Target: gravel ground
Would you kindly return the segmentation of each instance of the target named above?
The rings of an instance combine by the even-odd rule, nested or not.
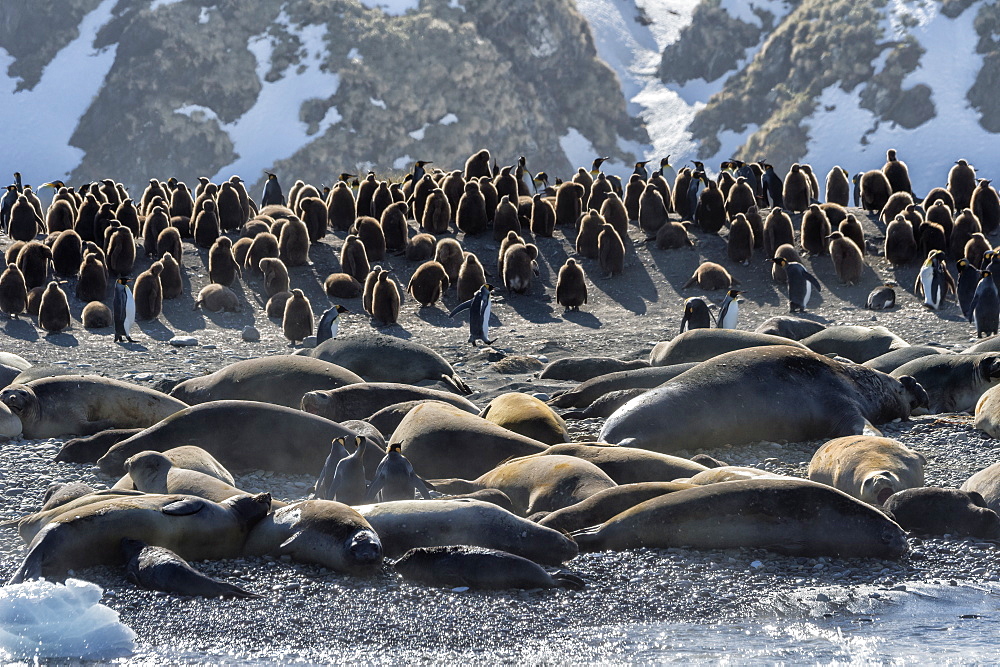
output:
[[[676,621],[714,623],[772,615],[801,606],[800,592],[813,587],[843,586],[873,598],[913,580],[975,584],[1000,580],[1000,553],[993,543],[951,539],[911,539],[911,552],[898,562],[794,558],[756,550],[706,552],[678,549],[586,554],[566,565],[589,582],[586,590],[479,593],[421,588],[402,583],[390,571],[363,580],[285,561],[253,558],[197,565],[263,596],[254,600],[181,599],[134,588],[117,569],[97,568],[77,574],[106,588],[105,600],[139,636],[139,657],[155,662],[253,661],[375,661],[630,661],[622,624]],[[645,356],[656,341],[668,339],[677,332],[683,299],[701,291],[680,289],[700,261],[709,259],[726,265],[746,290],[740,326],[748,329],[787,310],[783,289],[770,281],[769,266],[758,257],[747,267],[728,263],[723,239],[701,235],[696,250],[662,251],[635,244],[623,276],[602,280],[596,261],[582,260],[590,276],[590,301],[580,313],[562,313],[553,297],[556,272],[573,248],[559,230],[555,239],[536,239],[541,251],[539,279],[527,296],[501,296],[494,310],[498,341],[491,350],[468,346],[465,319],[449,320],[445,309],[404,303],[400,324],[381,331],[429,345],[444,355],[476,391],[471,398],[480,406],[507,390],[552,392],[573,384],[536,378],[539,363],[570,355]],[[75,325],[67,332],[44,337],[27,318],[3,323],[4,349],[41,364],[54,364],[151,385],[213,371],[235,360],[289,352],[278,323],[265,318],[260,280],[245,278],[237,290],[251,306],[241,313],[215,314],[191,311],[193,296],[206,280],[206,254],[185,243],[187,294],[168,304],[159,319],[139,325],[135,345],[113,345],[111,330],[85,331],[78,320],[83,304],[71,298]],[[824,285],[823,298],[807,316],[827,324],[884,324],[913,344],[933,343],[961,351],[973,341],[956,305],[938,313],[924,310],[914,296],[899,288],[897,309],[877,314],[861,308],[870,289],[890,279],[910,288],[917,267],[896,271],[872,253],[861,285],[839,286],[828,257],[806,262]],[[972,473],[1000,459],[1000,446],[973,428],[969,415],[939,415],[883,426],[884,432],[927,456],[926,483],[956,487]],[[0,442],[0,519],[11,519],[36,510],[50,482],[80,480],[97,486],[114,484],[92,465],[51,462],[61,440]],[[775,472],[802,476],[819,441],[716,448],[704,452],[733,464],[759,466]],[[304,288],[317,314],[328,306],[321,279],[337,268],[336,254],[344,237],[329,235],[309,253],[314,264],[291,270],[292,286]],[[314,479],[251,471],[236,475],[238,485],[248,491],[268,490],[285,501],[305,497]],[[0,576],[9,577],[24,552],[13,530],[0,531]],[[375,328],[362,313],[360,298],[342,302],[352,311],[340,326],[342,336],[366,335]],[[482,237],[462,242],[478,254],[489,271],[495,268],[495,244]],[[575,440],[595,439],[602,421],[593,419],[569,423]],[[391,256],[396,278],[404,283],[417,265]],[[179,334],[196,336],[198,346],[175,349],[165,341]],[[250,323],[261,331],[261,342],[244,343],[239,332]],[[881,247],[880,228],[868,221],[869,252]],[[453,291],[446,298],[446,309],[456,304]],[[72,295],[74,280],[63,287]]]

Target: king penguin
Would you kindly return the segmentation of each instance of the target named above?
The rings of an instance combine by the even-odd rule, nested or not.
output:
[[[930,251],[917,275],[914,290],[918,295],[923,296],[925,306],[936,311],[943,307],[947,292],[950,288],[953,293],[957,291],[955,284],[945,264],[945,253],[941,250],[936,249]]]
[[[113,316],[115,328],[115,335],[114,342],[120,342],[124,339],[131,343],[135,342],[130,336],[130,331],[135,322],[136,312],[136,306],[132,292],[127,284],[129,277],[120,277],[115,287],[115,293],[113,303]]]
[[[351,505],[356,505],[364,502],[367,486],[365,477],[364,458],[368,440],[362,436],[354,436],[357,448],[353,454],[341,457],[338,461],[333,461],[334,455],[332,450],[316,484],[316,497],[321,499],[332,500]],[[345,438],[338,438],[337,441],[345,441]]]
[[[673,166],[670,163],[670,154],[660,160],[659,170],[662,177],[672,186],[675,182],[677,177],[677,173]]]
[[[780,176],[775,173],[773,166],[760,159],[759,163],[763,169],[763,173],[761,177],[765,206],[770,198],[771,207],[780,208],[784,207],[783,196],[783,182]]]
[[[981,338],[984,333],[988,336],[996,335],[1000,324],[1000,295],[989,270],[984,270],[971,303],[971,316],[970,320],[974,322],[977,332],[977,337]]]
[[[349,311],[341,305],[336,305],[324,311],[317,327],[317,344],[336,337],[339,330],[339,315],[342,313],[348,313]]]
[[[739,315],[739,308],[737,298],[743,292],[733,289],[729,289],[721,305],[718,320],[718,328],[727,329],[736,329]]]
[[[267,179],[264,186],[261,202],[261,208],[271,205],[285,205],[285,199],[280,185],[275,174],[266,171]]]
[[[821,291],[821,284],[803,265],[797,262],[790,262],[783,257],[778,256],[771,260],[776,264],[783,267],[786,273],[789,291],[789,312],[804,312],[808,305],[813,286],[817,291]]]
[[[471,299],[458,305],[449,313],[449,317],[453,317],[458,313],[466,309],[470,309],[470,333],[469,342],[475,346],[477,340],[482,340],[486,345],[491,345],[496,339],[489,339],[488,332],[491,309],[491,292],[493,288],[490,284],[484,284],[480,289]]]
[[[373,502],[381,492],[381,501],[385,502],[397,500],[412,500],[415,488],[426,499],[431,499],[427,483],[415,473],[411,464],[401,453],[401,443],[391,443],[388,447],[385,456],[379,464],[367,492],[364,502]]]
[[[974,266],[964,258],[958,260],[957,265],[959,274],[957,285],[957,296],[962,313],[969,322],[973,321],[972,305],[974,297],[977,293],[977,287],[981,278],[981,272]]]
[[[701,328],[710,328],[712,320],[712,315],[708,305],[703,297],[690,297],[685,300],[684,307],[684,312],[680,328],[681,333],[689,330]]]

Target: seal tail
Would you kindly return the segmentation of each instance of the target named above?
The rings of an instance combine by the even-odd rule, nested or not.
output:
[[[442,374],[441,379],[444,382],[455,388],[460,393],[468,395],[473,393],[472,389],[460,378],[454,375],[448,375]]]
[[[552,574],[553,581],[560,587],[575,590],[582,590],[586,588],[586,582],[578,575],[574,573],[566,571],[560,571]]]
[[[581,552],[598,551],[603,548],[602,540],[599,534],[602,526],[600,525],[577,530],[569,533],[569,537],[576,542]]]

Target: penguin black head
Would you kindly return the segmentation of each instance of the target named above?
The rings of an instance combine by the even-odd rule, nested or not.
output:
[[[268,180],[273,180],[277,178],[275,174],[270,172],[265,171],[266,175],[267,173]]]
[[[125,285],[132,280],[131,277],[126,276],[123,276],[119,277],[117,282],[120,284]]]
[[[649,160],[645,161],[637,162],[635,164],[635,168],[642,168],[646,166],[649,162]]]
[[[965,269],[964,268],[969,265],[969,262],[964,258],[960,258],[956,263],[957,266],[960,271]],[[984,260],[985,258],[985,253],[984,255]]]
[[[783,267],[787,265],[788,261],[786,258],[778,256],[768,261],[770,261],[779,266]]]
[[[601,165],[610,158],[608,157],[601,158],[597,158],[593,161],[592,166],[591,173],[594,174],[600,171]]]
[[[338,181],[343,182],[347,182],[351,179],[356,177],[358,175],[344,172],[338,176]]]
[[[401,453],[401,443],[390,443],[387,448],[387,452],[392,452]]]
[[[660,160],[660,167],[662,168],[670,166],[670,157],[669,155]]]
[[[341,305],[337,305],[336,308],[336,312],[339,313],[350,313],[350,311],[343,306]]]
[[[744,292],[740,290],[733,289],[729,289],[727,292],[727,296],[732,297],[730,298],[736,299],[739,295],[744,294]]]
[[[429,164],[433,164],[433,162],[431,161],[417,161],[415,164],[416,167],[421,168]]]
[[[986,278],[991,276],[992,272],[988,269],[984,269],[981,273],[982,278]]]

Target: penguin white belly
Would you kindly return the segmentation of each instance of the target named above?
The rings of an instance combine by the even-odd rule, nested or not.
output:
[[[937,310],[938,306],[936,302],[937,298],[934,287],[934,281],[935,271],[933,266],[926,266],[921,268],[919,275],[920,282],[924,293],[924,304]]]
[[[812,290],[811,282],[809,280],[805,280],[805,286],[804,294],[801,305],[805,309],[808,305],[810,299]]]
[[[135,322],[136,308],[134,298],[130,289],[126,285],[125,292],[125,310],[124,329],[126,333],[129,333]]]
[[[738,315],[738,307],[737,302],[734,300],[729,303],[726,311],[720,323],[720,328],[729,329],[734,329],[737,327]]]
[[[336,337],[338,333],[339,329],[339,318],[335,318],[330,325],[330,337],[331,339]]]
[[[487,341],[489,340],[488,334],[489,328],[489,324],[491,313],[491,301],[488,296],[482,310],[482,330],[481,332],[482,340]]]

